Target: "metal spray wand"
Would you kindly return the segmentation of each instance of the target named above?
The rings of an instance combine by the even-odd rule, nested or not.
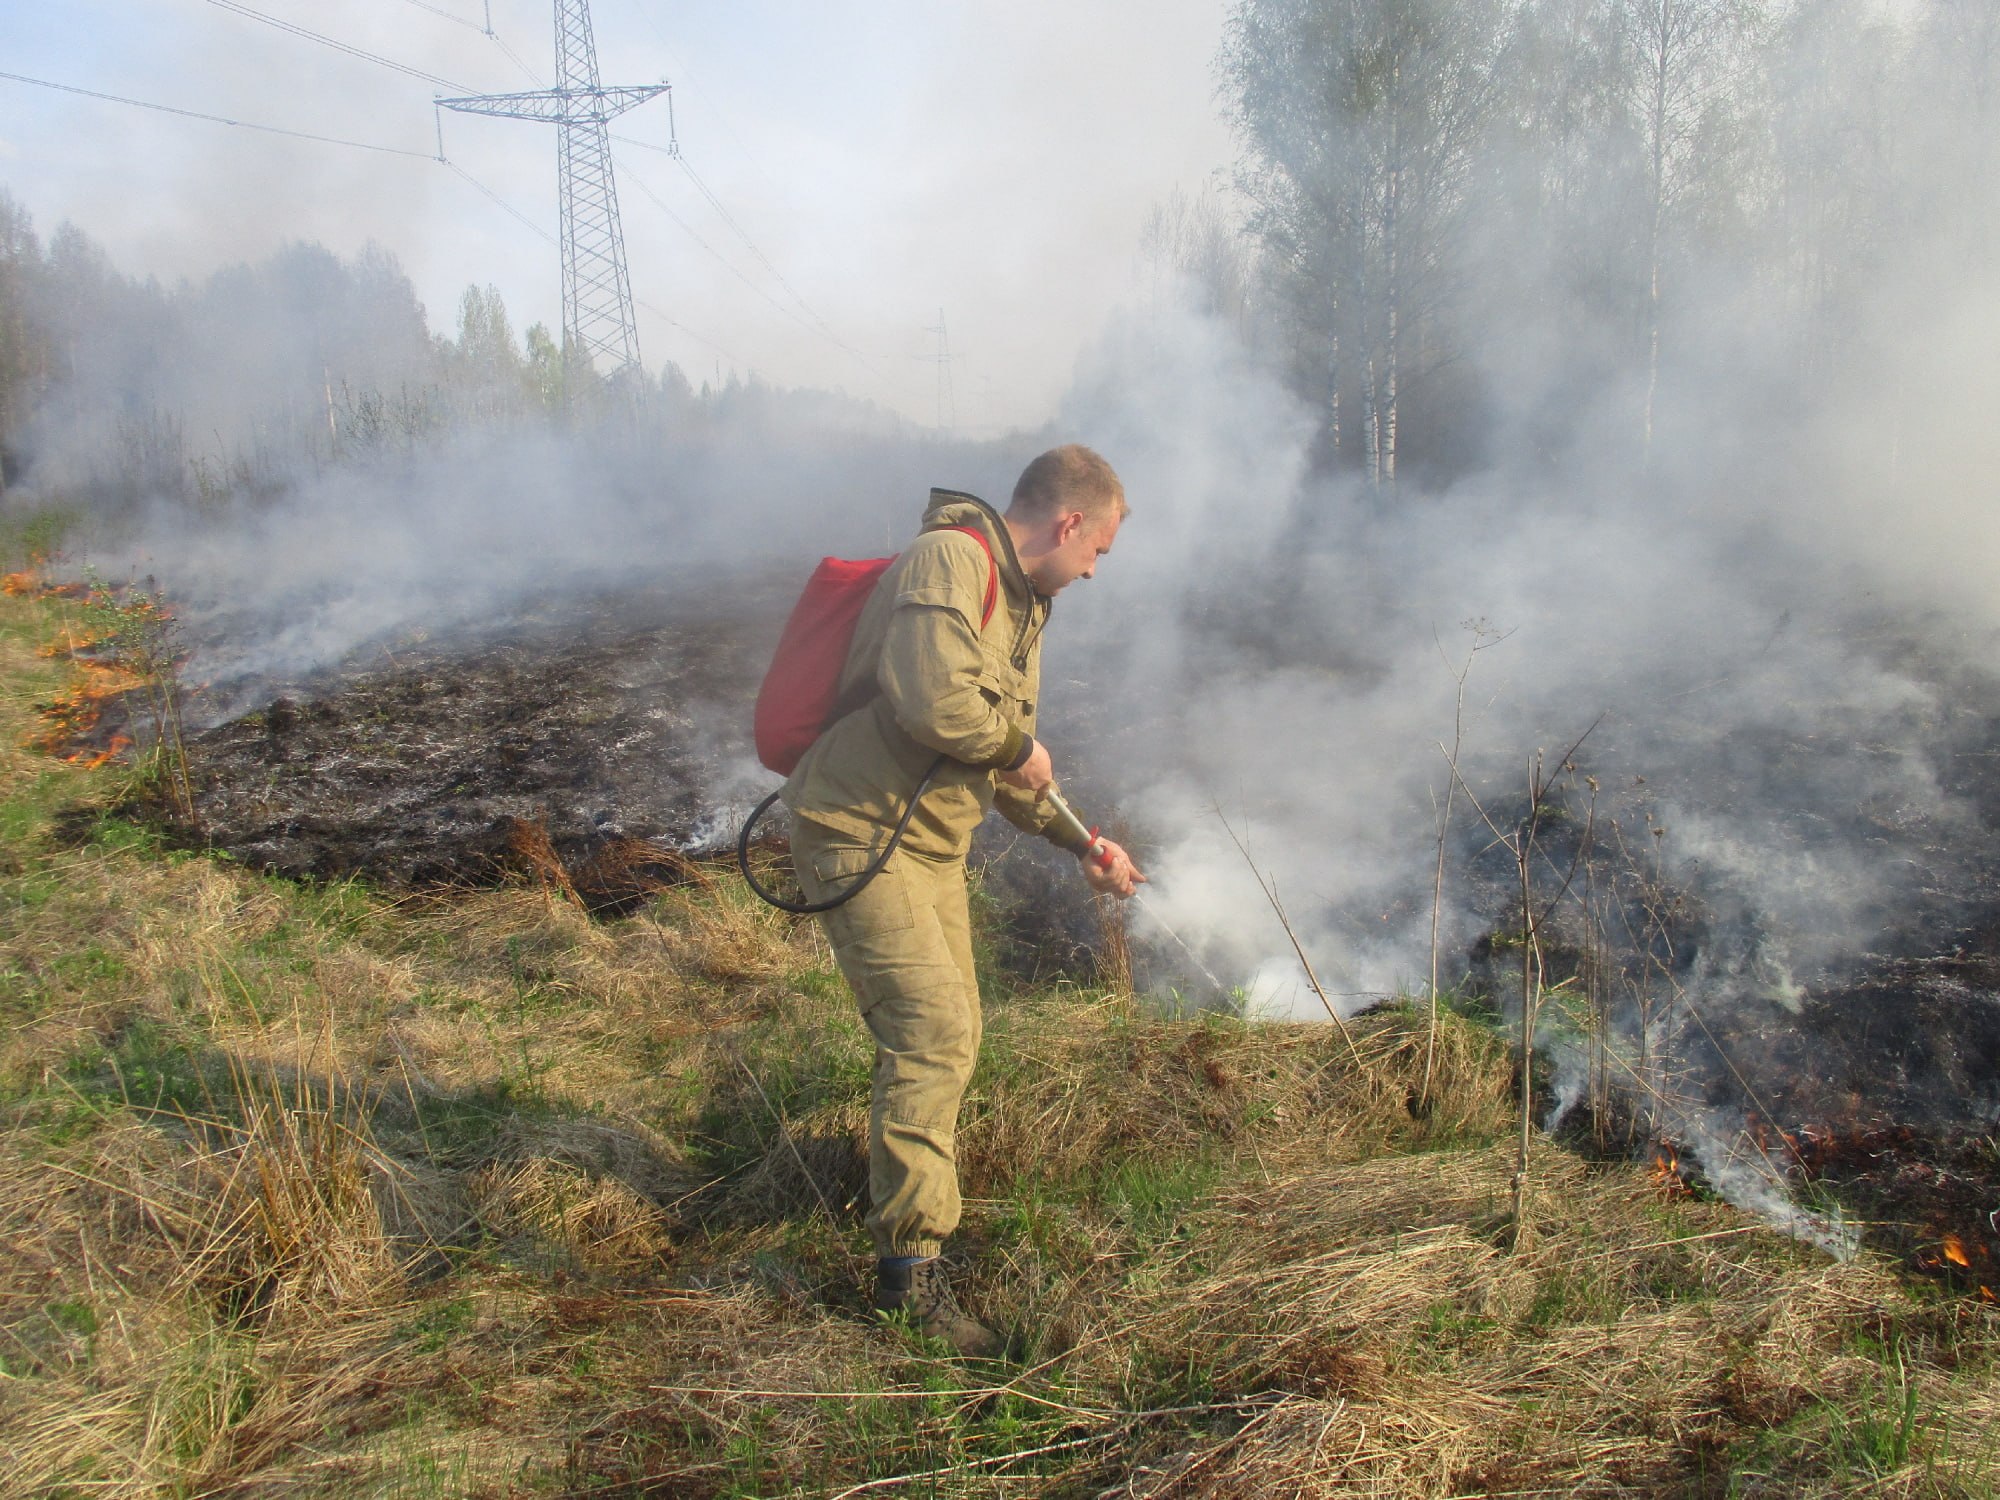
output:
[[[1109,867],[1110,861],[1097,827],[1086,827],[1052,784],[1040,796],[1051,805],[1055,813],[1054,824],[1073,844],[1085,846],[1084,857],[1098,862],[1101,867]],[[1189,945],[1135,889],[1129,899],[1139,902],[1151,918],[1183,951],[1201,974],[1224,996],[1230,991],[1202,962]]]

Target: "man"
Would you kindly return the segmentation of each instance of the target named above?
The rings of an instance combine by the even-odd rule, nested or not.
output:
[[[1054,786],[1051,757],[1035,732],[1041,639],[1054,597],[1075,580],[1091,578],[1128,512],[1120,480],[1096,452],[1074,444],[1042,454],[1023,471],[1004,517],[973,496],[933,489],[919,537],[886,571],[860,616],[842,675],[839,703],[847,708],[803,757],[782,792],[793,817],[793,859],[808,900],[821,901],[844,891],[881,849],[929,767],[938,765],[893,858],[853,899],[821,915],[835,956],[876,1042],[870,1122],[870,1227],[878,1252],[876,1308],[904,1311],[925,1331],[972,1355],[997,1355],[1002,1340],[959,1310],[938,1255],[960,1218],[954,1136],[961,1100],[978,1054],[981,1012],[969,930],[965,861],[974,831],[991,805],[1022,829],[1051,837],[1052,810],[1041,795]],[[1099,856],[1073,846],[1091,888],[1129,897],[1144,878],[1121,847],[1105,839]]]

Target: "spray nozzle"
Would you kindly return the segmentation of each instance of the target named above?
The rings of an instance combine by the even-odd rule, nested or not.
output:
[[[1113,860],[1098,837],[1099,829],[1095,826],[1086,827],[1053,784],[1041,794],[1055,811],[1054,826],[1065,835],[1066,842],[1084,846],[1084,855],[1097,861],[1101,868],[1109,868]]]

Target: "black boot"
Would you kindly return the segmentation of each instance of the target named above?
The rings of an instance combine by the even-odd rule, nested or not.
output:
[[[895,1257],[878,1260],[874,1306],[880,1313],[904,1312],[923,1334],[947,1342],[962,1355],[977,1358],[996,1358],[1004,1351],[1004,1342],[996,1333],[964,1314],[957,1303],[940,1258]]]

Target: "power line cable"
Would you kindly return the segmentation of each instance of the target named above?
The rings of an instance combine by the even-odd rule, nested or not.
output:
[[[442,155],[328,136],[205,113],[0,70],[0,79],[226,126],[313,142],[439,162],[552,248],[560,249],[560,242],[543,227],[457,163]],[[737,365],[746,365],[734,352],[649,303],[634,299],[658,319]]]
[[[614,157],[620,174],[632,183],[702,249],[776,311],[813,331],[794,310],[779,302],[742,272],[737,266],[719,252],[653,190],[627,163]]]
[[[886,382],[888,377],[867,354],[843,340],[795,288],[700,177],[677,145],[665,147],[613,132],[612,137],[620,142],[667,154],[679,163],[704,199],[798,306],[798,314],[778,303],[705,242],[678,215],[661,205],[693,238],[764,299],[859,362],[876,380]],[[627,166],[623,169],[651,196],[658,200]]]
[[[864,369],[886,389],[891,389],[891,383],[883,372],[869,363],[863,355],[840,341],[822,326],[816,326],[796,311],[775,299],[726,257],[719,252],[661,198],[626,162],[617,161],[619,171],[700,247],[767,304],[806,331],[827,338],[859,361]]]
[[[435,159],[433,153],[351,140],[227,117],[88,89],[8,72],[0,72],[0,78],[92,98],[233,127],[321,143],[427,160]]]
[[[561,250],[560,242],[543,227],[473,176],[457,163],[440,155],[439,161],[525,227],[556,249]]]
[[[420,9],[478,32],[483,35],[490,35],[487,29],[479,23],[458,15],[439,6],[428,3],[428,0],[406,0],[406,2]]]
[[[422,10],[470,29],[489,40],[532,82],[541,87],[542,80],[514,51],[491,25],[489,3],[485,25],[423,0],[405,0],[410,4]]]
[[[613,138],[623,143],[666,154],[676,160],[714,211],[814,321],[824,323],[729,211],[693,168],[677,141],[666,147],[613,132]]]
[[[771,306],[851,357],[885,389],[900,389],[893,377],[870,355],[843,340],[810,305],[755,242],[688,163],[678,144],[666,147],[611,131],[611,139],[673,157],[684,169],[705,200],[799,306],[797,312],[774,299],[704,239],[672,209],[621,159],[620,170],[698,245]],[[932,363],[936,356],[926,354],[909,357]]]
[[[847,348],[772,261],[750,237],[747,232],[697,173],[685,155],[677,152],[676,157],[684,171],[716,213],[736,234],[773,277],[825,333],[843,348]],[[850,353],[859,353],[849,348]]]
[[[709,205],[798,306],[808,320],[808,327],[855,360],[871,377],[886,388],[894,386],[890,376],[870,356],[843,340],[766,255],[686,159],[677,140],[667,147],[612,132],[612,138],[645,149],[659,151],[676,159]],[[626,1],[667,53],[669,62],[685,84],[686,71],[673,56],[677,51],[641,0]],[[775,184],[718,106],[711,105],[709,111],[759,177],[776,190]],[[634,176],[634,181],[670,215],[686,232],[768,302],[779,307],[762,289],[754,286],[736,267],[713,250]]]
[[[748,248],[804,311],[804,318],[774,298],[749,278],[701,236],[655,192],[627,165],[626,172],[639,189],[701,247],[741,282],[771,306],[810,332],[815,332],[851,356],[880,380],[886,380],[883,373],[872,366],[867,356],[840,338],[798,293],[770,258],[764,253],[716,195],[680,154],[677,148],[664,148],[642,140],[633,140],[627,136],[618,136],[618,140],[653,150],[664,150],[678,160],[702,196]],[[349,146],[355,150],[370,150],[393,156],[415,156],[424,160],[435,160],[446,166],[496,206],[545,242],[560,247],[560,242],[551,234],[471,174],[444,156],[444,152],[416,152],[395,146],[381,146],[360,140],[345,140],[336,136],[323,136],[307,130],[289,130],[283,126],[268,126],[247,120],[235,120],[219,114],[205,114],[199,110],[183,110],[171,104],[159,104],[115,94],[108,94],[68,84],[57,84],[45,78],[29,78],[24,74],[0,73],[0,77],[36,86],[103,100],[117,104],[127,104],[143,110],[157,110],[163,114],[177,114],[189,120],[201,120],[247,130],[255,130],[276,136],[289,136],[295,140],[310,140],[331,146]],[[278,18],[232,0],[208,0],[208,4],[250,20],[255,20],[311,42],[316,42],[364,62],[370,62],[441,88],[472,92],[468,84],[411,66],[340,40]],[[473,28],[490,37],[532,82],[540,82],[540,78],[496,32],[475,26],[460,17],[420,0],[409,0],[419,8]],[[739,359],[710,338],[700,334],[648,302],[639,304],[667,324],[711,348],[735,364],[743,364]]]
[[[533,84],[539,87],[544,86],[544,79],[527,63],[495,32],[485,33],[495,44]]]
[[[743,366],[754,374],[754,368],[724,347],[668,315],[652,304],[635,296],[634,302],[665,323],[708,347],[735,365]]]
[[[706,107],[751,168],[777,196],[782,196],[782,191],[755,155],[751,152],[722,109],[712,102]],[[688,72],[677,55],[678,49],[668,38],[653,18],[649,7],[636,0],[627,0],[628,5],[654,35],[666,53],[669,65],[675,76],[685,81]]]
[[[445,157],[437,157],[440,162],[498,207],[554,248],[560,249],[560,241],[530,217],[457,163]],[[716,352],[733,364],[742,365],[746,363],[726,347],[667,314],[656,306],[635,297],[634,301],[663,322]]]
[[[235,0],[206,0],[211,4],[237,15],[262,22],[293,35],[322,44],[348,55],[365,60],[428,83],[460,93],[474,93],[470,86],[396,61],[254,9]]]

